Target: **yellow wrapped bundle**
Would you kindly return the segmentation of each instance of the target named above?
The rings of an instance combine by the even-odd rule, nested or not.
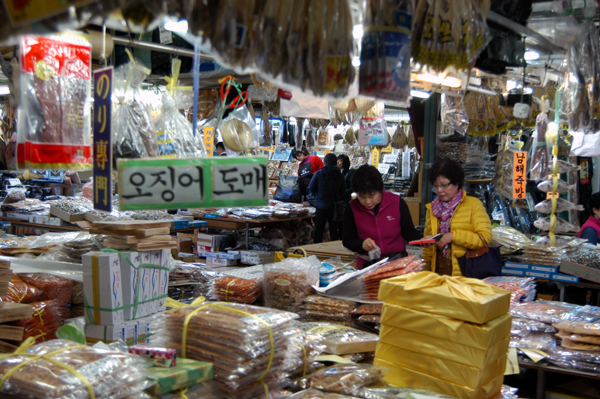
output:
[[[494,344],[486,349],[480,349],[465,345],[459,344],[441,339],[386,325],[381,323],[380,334],[380,342],[389,344],[422,354],[448,360],[468,366],[475,367],[486,367],[507,354],[509,341],[508,337]]]
[[[381,359],[375,358],[374,364],[386,367],[390,369],[384,378],[385,381],[398,386],[406,387],[421,388],[445,394],[460,399],[488,399],[494,397],[500,392],[503,382],[504,376],[502,375],[483,385],[476,388],[471,388],[450,382],[437,378],[406,368],[402,367]]]
[[[377,343],[376,359],[384,360],[399,366],[413,370],[448,381],[474,389],[491,381],[504,374],[506,366],[506,355],[483,368],[468,366],[451,361],[446,360],[433,356],[425,355],[389,344],[381,342]]]
[[[383,307],[381,317],[382,323],[392,327],[396,327],[441,339],[480,349],[486,349],[509,335],[511,327],[512,316],[508,313],[483,324],[474,324],[442,316],[427,313],[387,303]]]
[[[479,324],[485,323],[508,312],[510,304],[510,293],[504,290],[475,279],[460,277],[441,276],[432,272],[418,272],[404,275],[384,280],[380,283],[379,300],[388,303],[399,305],[424,312]]]

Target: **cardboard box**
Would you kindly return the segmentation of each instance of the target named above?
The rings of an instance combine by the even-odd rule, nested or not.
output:
[[[503,267],[512,269],[516,269],[529,270],[530,265],[525,263],[513,262],[505,262]]]
[[[220,258],[208,257],[206,259],[206,264],[212,266],[233,266],[238,264],[237,260],[224,259]]]
[[[381,359],[375,359],[374,364],[390,368],[383,380],[392,384],[403,387],[409,387],[425,389],[445,394],[458,399],[485,399],[492,398],[499,394],[503,383],[504,377],[503,375],[493,380],[486,384],[475,389],[453,383],[440,379],[406,368],[399,366]]]
[[[147,307],[139,303],[136,309],[135,305],[136,299],[136,294],[139,287],[137,285],[139,284],[138,279],[139,268],[141,261],[138,251],[124,251],[119,252],[124,256],[119,256],[121,273],[123,296],[123,306],[134,305],[134,306],[123,308],[124,320],[132,320],[136,318],[147,316]],[[142,300],[140,295],[138,301]]]
[[[87,340],[91,342],[95,342],[99,341],[106,342],[113,342],[119,340],[125,341],[126,329],[126,325],[123,323],[116,325],[110,325],[88,324],[85,325],[85,335]]]
[[[182,237],[178,236],[177,239],[177,250],[180,252],[188,253],[192,253],[193,244],[193,240],[191,238],[187,237]]]
[[[165,296],[168,294],[169,274],[169,270],[159,270],[159,296]],[[162,249],[161,252],[161,258],[160,265],[165,268],[170,269],[170,264],[171,254],[169,249]],[[158,311],[160,312],[166,310],[165,302],[167,297],[163,297],[158,300]]]
[[[239,254],[235,254],[228,252],[223,252],[203,251],[198,251],[198,256],[203,257],[209,257],[221,259],[235,260],[239,260],[242,256]]]
[[[505,338],[509,335],[511,329],[512,315],[505,314],[484,324],[475,324],[445,317],[422,312],[397,305],[385,303],[383,307],[381,318],[382,322],[389,326],[396,327],[418,333],[484,350]]]
[[[249,250],[247,251],[240,251],[241,258],[241,263],[246,264],[255,265],[273,263],[274,261],[274,253],[270,252],[254,250]]]
[[[148,344],[152,342],[151,328],[150,317],[146,317],[138,320],[138,342],[136,343],[143,344]]]
[[[85,299],[90,306],[97,308],[109,309],[107,310],[94,310],[86,311],[86,322],[95,324],[108,325],[118,325],[124,322],[123,306],[121,274],[119,256],[115,253],[90,252],[82,256],[83,270],[83,286]]]
[[[545,279],[550,279],[551,277],[551,273],[536,272],[532,271],[528,271],[524,274],[527,275],[525,276],[538,278]]]
[[[172,221],[171,229],[178,230],[182,229],[186,229],[190,228],[190,224],[189,221],[185,220],[176,220]]]
[[[549,273],[551,274],[560,272],[559,271],[559,267],[548,266],[540,265],[532,265],[534,264],[530,265],[530,271],[536,272]]]
[[[503,275],[509,275],[524,276],[526,271],[524,270],[518,269],[503,268],[502,267],[501,272]]]
[[[600,270],[587,266],[582,265],[572,262],[566,260],[562,260],[560,267],[560,272],[566,274],[575,276],[591,281],[595,282],[600,283]]]
[[[420,272],[391,278],[381,281],[379,291],[379,300],[388,303],[396,304],[427,313],[431,313],[478,324],[482,324],[502,315],[508,313],[510,305],[510,292],[490,285],[480,286],[481,281],[474,279],[464,279],[460,284],[465,286],[465,290],[472,290],[468,283],[492,293],[492,295],[474,294],[472,299],[468,299],[461,296],[455,296],[452,291],[443,285],[429,286],[407,290],[403,289],[408,279],[413,286],[419,280],[437,274],[429,272]]]
[[[431,356],[421,354],[392,345],[380,342],[378,342],[376,351],[375,358],[384,360],[399,366],[407,368],[444,380],[460,385],[466,386],[474,389],[503,375],[506,368],[506,356],[483,368],[479,368],[465,365]]]
[[[151,295],[150,299],[154,299],[149,302],[149,315],[151,315],[158,312],[159,300],[158,300],[160,289],[160,276],[161,272],[160,269],[154,268],[150,268],[150,277]],[[152,253],[151,254],[151,260],[149,263],[153,265],[160,266],[161,262],[162,250],[153,250],[148,252]]]
[[[208,245],[210,246],[202,245],[198,244],[197,247],[197,252],[206,251],[212,251],[212,246]]]
[[[85,214],[85,212],[81,213],[73,214],[71,214],[53,205],[51,205],[50,210],[50,215],[53,215],[67,222],[72,222],[77,221],[84,220]]]
[[[197,237],[198,241],[198,246],[209,247],[212,249],[209,249],[216,252],[220,250],[221,243],[226,236],[227,235],[217,235],[201,233],[198,233]]]
[[[126,343],[129,342],[134,342],[137,340],[138,336],[138,331],[139,325],[138,321],[134,320],[131,320],[124,323],[125,327],[125,331],[124,340]]]
[[[579,278],[580,277],[563,274],[555,273],[557,274],[552,274],[551,279],[557,281],[568,282],[575,283],[579,283]]]
[[[436,357],[468,366],[481,368],[490,365],[507,354],[509,341],[508,336],[504,339],[486,349],[482,349],[437,338],[391,326],[382,323],[380,329],[380,342],[392,345],[425,355]]]
[[[140,306],[145,306],[145,316],[150,315],[150,304],[149,300],[151,299],[152,291],[150,279],[151,277],[151,268],[143,267],[143,265],[140,269],[141,292],[140,290],[141,298],[141,302]],[[150,263],[151,257],[148,250],[140,253],[142,263]]]

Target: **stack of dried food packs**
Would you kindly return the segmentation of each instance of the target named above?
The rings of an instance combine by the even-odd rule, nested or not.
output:
[[[70,318],[71,299],[73,290],[73,282],[69,280],[53,275],[46,273],[27,273],[25,274],[19,274],[19,278],[26,283],[36,287],[42,291],[41,300],[55,300],[58,307],[58,314],[62,319],[63,321]]]
[[[234,302],[251,304],[255,302],[260,298],[262,290],[263,274],[263,269],[262,265],[238,269],[230,272],[226,272],[223,276],[215,278],[212,283],[209,295],[211,299],[229,302]]]
[[[92,396],[88,390],[92,388],[95,398],[123,398],[141,394],[151,385],[143,368],[143,361],[122,352],[83,346],[69,340],[53,340],[33,345],[27,352],[27,356],[16,354],[0,359],[0,376],[7,379],[0,389],[0,397],[52,398],[83,398]],[[79,377],[68,372],[65,367],[70,367],[86,377],[89,386]],[[50,357],[54,362],[41,358],[41,356]]]
[[[352,312],[356,307],[356,303],[352,301],[327,297],[316,295],[309,295],[304,300],[304,304],[299,314],[302,319],[308,321],[318,321],[335,322],[339,324],[350,325],[352,321],[351,316]]]
[[[567,349],[600,352],[600,312],[597,307],[587,306],[578,307],[571,312],[562,316],[563,320],[558,323],[553,323],[553,327],[558,329],[557,337],[561,338],[561,346]]]
[[[483,279],[487,283],[504,289],[511,292],[511,303],[526,302],[534,301],[536,294],[536,285],[534,277],[523,277],[501,276],[496,276]]]
[[[360,277],[363,286],[362,299],[375,301],[378,300],[379,288],[380,282],[385,279],[410,273],[421,271],[425,263],[422,259],[414,259],[414,256],[408,256],[383,264],[375,269],[368,272]]]
[[[569,242],[568,242],[563,246],[559,248],[550,246],[544,247],[539,246],[534,243],[524,247],[524,253],[521,258],[522,263],[528,263],[547,266],[559,266],[563,257],[567,256],[571,253],[575,252],[578,248],[578,240],[574,240]]]
[[[367,331],[378,333],[380,329],[381,317],[382,310],[383,304],[362,304],[353,310],[352,314],[355,320],[352,326]]]
[[[374,352],[379,338],[376,334],[363,331],[335,323],[319,322],[303,322],[300,327],[303,331],[321,337],[321,342],[326,348],[326,352],[338,355],[354,354],[359,353]]]
[[[316,255],[304,258],[289,258],[285,259],[280,262],[264,265],[264,302],[266,306],[298,313],[301,309],[306,297],[315,293],[313,286],[319,284],[319,272],[321,264]]]
[[[265,393],[265,385],[269,390],[280,389],[283,375],[295,365],[295,361],[302,356],[302,348],[291,340],[300,333],[293,323],[298,315],[275,309],[232,303],[217,302],[195,306],[189,306],[165,312],[161,317],[157,317],[155,325],[156,336],[156,344],[177,349],[178,356],[213,363],[215,378],[223,392],[232,398],[253,398]]]
[[[365,387],[373,384],[377,382],[384,376],[385,368],[369,364],[358,364],[350,363],[348,364],[337,364],[297,379],[293,385],[298,389],[305,389],[312,388],[322,390],[328,392],[355,396],[359,396],[360,390]]]

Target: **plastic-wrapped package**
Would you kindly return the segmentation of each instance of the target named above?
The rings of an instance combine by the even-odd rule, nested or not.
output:
[[[528,302],[511,304],[510,312],[514,317],[518,317],[550,324],[555,323],[561,323],[563,315],[568,313],[573,309],[549,302],[547,303],[538,301],[534,302]]]
[[[533,140],[530,167],[530,179],[536,181],[546,179],[550,172],[548,165],[550,158],[550,153],[546,141],[546,134],[549,122],[547,114],[541,113],[537,116],[534,133],[532,135]]]
[[[551,325],[545,323],[527,319],[516,317],[514,317],[512,321],[512,328],[535,332],[550,333],[556,333],[557,329]]]
[[[445,128],[450,129],[464,135],[466,134],[470,123],[466,109],[461,97],[450,95],[443,93],[442,95],[441,110],[442,123]]]
[[[297,330],[293,328],[293,320],[298,317],[294,314],[274,309],[233,303],[216,302],[197,306],[189,306],[166,312],[155,320],[156,344],[177,349],[179,356],[213,363],[216,380],[226,388],[233,391],[229,397],[252,397],[248,392],[262,386],[259,380],[268,386],[270,390],[278,387],[280,383],[277,377],[300,356],[301,348],[290,344],[291,338],[298,335]],[[187,324],[187,331],[183,334]]]
[[[596,364],[596,365],[600,364],[600,352],[588,351],[579,351],[558,346],[551,350],[547,351],[548,358],[557,361],[565,361],[582,362]]]
[[[554,327],[562,331],[572,334],[578,334],[600,336],[600,323],[589,322],[579,321],[558,321],[553,324]]]
[[[307,258],[287,258],[278,263],[264,265],[264,296],[265,306],[296,312],[299,311],[306,297],[314,293],[313,285],[318,285],[319,281],[319,271],[321,264],[315,255]]]
[[[535,282],[535,278],[531,277],[523,277],[501,276],[496,276],[483,279],[487,283],[499,287],[511,292],[511,302],[518,302],[533,301],[535,298],[536,289]]]
[[[600,345],[597,345],[586,343],[576,341],[569,338],[563,337],[562,339],[561,346],[562,346],[569,349],[587,351],[593,351],[597,352],[600,351]]]
[[[557,160],[558,166],[558,173],[561,174],[579,170],[581,166],[577,165],[574,165],[562,160]],[[548,169],[552,171],[553,165],[553,161],[550,161],[548,165]]]
[[[499,111],[499,96],[493,96],[477,92],[468,92],[464,98],[464,102],[469,121],[470,122],[468,132],[469,134],[482,136],[489,135],[495,135],[506,128],[500,125],[503,119],[502,115]],[[487,84],[483,87],[490,89]]]
[[[59,314],[63,321],[64,320],[70,318],[69,310],[71,305],[71,300],[73,288],[73,282],[69,280],[53,275],[46,273],[29,273],[25,274],[19,274],[19,279],[42,290],[41,300],[56,300],[59,310]]]
[[[381,323],[381,316],[379,315],[361,315],[358,319],[359,322],[366,323],[374,323],[378,324]]]
[[[439,393],[422,389],[405,387],[365,387],[356,392],[358,396],[365,399],[406,399],[424,396],[428,398],[452,399],[452,397]]]
[[[161,113],[154,120],[154,128],[156,132],[158,145],[158,156],[165,158],[186,158],[184,157],[196,158],[206,156],[206,152],[200,138],[201,135],[194,136],[191,123],[179,112],[177,104],[177,99],[172,97],[170,93],[166,91],[162,95],[162,100]],[[176,98],[184,93],[176,89],[175,94]]]
[[[42,291],[38,288],[21,280],[17,274],[13,274],[8,286],[8,292],[6,296],[0,297],[0,301],[6,302],[25,303],[30,303],[40,299]]]
[[[254,148],[258,146],[260,133],[253,118],[250,113],[247,106],[243,104],[231,112],[222,122],[219,129],[221,130],[226,148],[236,152],[243,151],[249,148]]]
[[[381,314],[383,305],[381,304],[364,304],[357,307],[359,308],[354,309],[352,313],[355,315],[368,315],[370,314],[375,315],[379,315]]]
[[[18,111],[17,161],[20,168],[46,169],[65,168],[81,170],[91,168],[90,105],[91,48],[89,37],[83,34],[69,33],[44,36],[22,36],[21,43],[20,104]]]
[[[511,335],[510,346],[513,347],[533,349],[544,350],[548,350],[556,347],[556,339],[554,334],[537,332],[525,331],[518,335],[513,335],[511,330]]]
[[[33,399],[43,399],[60,398],[79,399],[90,398],[88,388],[84,382],[64,368],[61,364],[67,365],[79,372],[90,384],[96,398],[124,398],[136,394],[140,394],[149,386],[142,363],[134,357],[121,352],[90,347],[66,340],[51,340],[31,347],[27,354],[35,357],[16,354],[0,359],[0,375],[5,376],[17,366],[19,371],[11,373],[0,388],[0,394],[12,397],[25,397]],[[51,363],[40,356],[48,356],[56,362]]]
[[[555,233],[559,233],[578,232],[579,228],[572,224],[559,217],[553,215],[556,219],[556,223],[554,231]],[[548,231],[551,229],[552,221],[552,217],[545,217],[540,219],[539,219],[534,222],[534,226],[541,230]]]
[[[221,277],[217,277],[213,280],[209,294],[211,299],[223,301],[231,301],[241,303],[253,303],[260,297],[262,289],[263,273],[262,266],[255,266],[244,268],[227,273]]]
[[[363,289],[362,290],[362,299],[378,301],[379,288],[380,282],[385,279],[389,278],[414,272],[421,271],[425,263],[420,259],[414,259],[414,256],[409,256],[388,262],[365,274],[360,277]]]
[[[35,338],[36,342],[44,342],[56,338],[56,331],[63,323],[63,319],[60,314],[60,308],[58,302],[55,300],[47,300],[43,301],[35,302],[29,304],[33,307],[32,317],[13,322],[11,324],[19,327],[23,327],[23,341],[30,337]]]
[[[290,378],[302,377],[324,367],[323,363],[316,361],[316,357],[322,354],[326,348],[321,342],[321,337],[307,332],[297,328],[297,332],[290,340],[290,345],[292,345],[300,348],[299,356],[294,362],[293,359],[291,365],[288,370]]]
[[[600,345],[600,336],[596,335],[574,334],[572,334],[566,331],[561,330],[560,329],[556,335],[561,338],[565,339],[566,338],[572,341],[594,345]]]
[[[373,352],[379,339],[377,335],[334,323],[314,322],[301,323],[301,329],[306,332],[320,336],[322,339],[322,344],[327,347],[327,352],[339,355],[360,352]]]
[[[584,244],[588,240],[578,239],[573,236],[564,236],[556,235],[555,238],[556,241],[555,246],[557,248],[561,248],[572,244],[573,243],[577,243]],[[535,241],[534,245],[541,248],[551,248],[551,240],[549,236],[545,236],[540,238]]]
[[[116,108],[113,112],[112,119],[112,125],[113,155],[116,163],[116,158],[141,158],[156,157],[157,153],[156,134],[152,118],[148,110],[139,100],[142,96],[141,91],[141,85],[151,71],[138,61],[133,60],[115,69],[113,79],[113,95],[117,100]]]
[[[372,384],[380,380],[384,375],[385,369],[380,366],[361,364],[337,364],[301,378],[295,381],[295,386],[302,389],[313,388],[329,392],[351,395],[355,394],[361,388]]]
[[[356,397],[339,394],[336,393],[324,392],[316,389],[310,388],[298,392],[290,396],[289,395],[289,399],[356,399]]]

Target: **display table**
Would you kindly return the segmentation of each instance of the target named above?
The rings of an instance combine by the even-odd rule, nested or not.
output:
[[[576,370],[574,369],[567,369],[555,366],[543,361],[541,361],[536,363],[519,361],[519,367],[528,368],[537,370],[536,399],[545,399],[546,383],[546,376],[547,372],[551,372],[569,375],[583,378],[598,379],[600,380],[600,374]]]
[[[341,239],[337,241],[334,241],[323,243],[306,245],[299,247],[305,251],[308,256],[313,255],[317,256],[320,261],[325,260],[330,258],[339,256],[344,263],[354,262],[356,258],[354,252],[351,251],[343,247]]]

